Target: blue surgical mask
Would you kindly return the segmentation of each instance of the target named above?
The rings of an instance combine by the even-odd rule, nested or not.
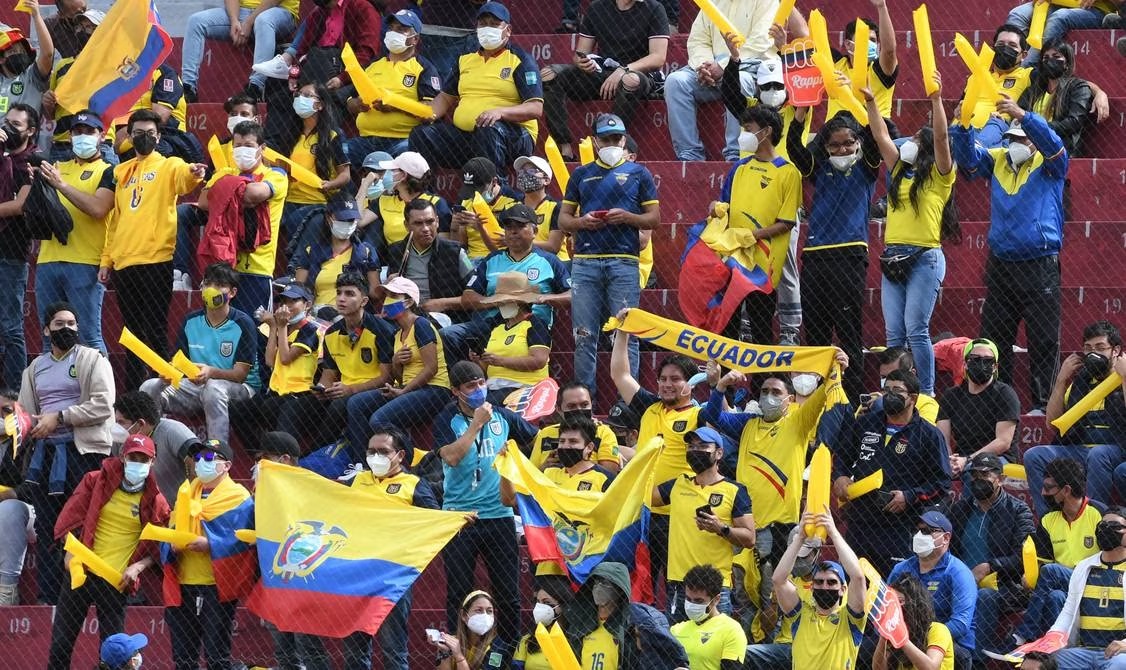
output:
[[[151,467],[151,463],[144,463],[128,461],[124,463],[124,477],[126,482],[132,486],[137,486],[143,483],[149,474]]]
[[[300,95],[293,99],[293,109],[298,116],[303,119],[308,118],[316,113],[315,106],[315,102],[314,98],[308,96]]]
[[[97,135],[72,135],[71,141],[73,153],[79,158],[86,160],[95,156],[99,151],[99,141]]]
[[[389,169],[384,174],[382,178],[374,181],[368,186],[366,193],[369,200],[378,198],[386,192],[392,191],[394,184],[393,175]]]
[[[403,300],[400,300],[388,303],[385,303],[383,309],[383,316],[387,319],[393,319],[397,317],[407,310],[407,306]]]
[[[218,460],[213,460],[209,461],[205,460],[199,460],[195,462],[195,475],[205,484],[213,481],[219,477],[218,466]]]
[[[868,46],[868,51],[867,55],[869,62],[875,61],[879,56],[879,50],[878,45],[874,42],[869,41]]]
[[[486,390],[484,386],[479,386],[465,396],[465,402],[471,409],[475,409],[483,405],[486,399]]]

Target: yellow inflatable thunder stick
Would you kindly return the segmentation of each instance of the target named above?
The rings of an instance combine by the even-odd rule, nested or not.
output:
[[[301,165],[296,163],[289,158],[268,147],[265,146],[263,154],[267,159],[275,163],[281,163],[288,169],[290,177],[295,180],[312,188],[319,190],[323,181],[316,173]]]
[[[927,96],[933,95],[937,88],[934,76],[936,69],[935,57],[927,7],[924,3],[913,11],[913,21],[917,39],[922,78]]]
[[[1124,383],[1122,377],[1112,371],[1108,376],[1074,405],[1051,423],[1058,429],[1061,435],[1065,434],[1080,418],[1092,410],[1112,392]]]
[[[504,234],[494,213],[490,207],[485,201],[479,192],[474,192],[472,200],[472,210],[480,220],[487,234],[494,239],[498,239]]]
[[[178,388],[183,377],[181,373],[167,361],[162,358],[147,345],[130,332],[128,328],[123,328],[119,339],[119,343],[146,364],[158,375],[163,378],[168,379],[174,388]]]
[[[869,120],[865,106],[856,98],[851,88],[842,86],[838,80],[832,57],[827,35],[827,27],[823,15],[817,10],[812,10],[810,14],[809,21],[811,36],[815,45],[815,50],[812,59],[822,77],[826,93],[830,98],[839,102],[843,108],[851,113],[861,125],[868,125]]]
[[[732,35],[732,42],[737,48],[742,46],[746,41],[745,37],[741,34],[724,14],[709,0],[694,0],[701,10],[719,30],[721,35]]]
[[[830,492],[832,460],[831,455],[825,444],[821,444],[815,451],[811,461],[809,479],[807,485],[807,496],[806,509],[815,513],[819,513],[828,508],[830,501]],[[828,535],[825,528],[818,524],[806,524],[804,529],[806,537],[816,537],[824,541]]]
[[[883,480],[884,474],[882,468],[873,473],[849,485],[846,490],[846,499],[853,500],[879,489],[883,486]]]
[[[865,21],[857,19],[854,37],[854,43],[859,46],[854,47],[850,76],[852,90],[855,96],[861,96],[861,90],[867,86],[868,80],[868,54],[866,46],[870,38],[870,29]]]
[[[559,186],[561,194],[565,194],[570,175],[554,138],[549,135],[545,140],[545,151],[548,162],[552,169],[555,178]]]
[[[535,637],[553,670],[581,670],[579,663],[566,639],[561,627],[557,622],[550,631],[541,623],[536,628]]]
[[[70,562],[71,582],[71,588],[76,589],[86,582],[86,571],[91,572],[104,580],[116,589],[121,591],[122,572],[116,570],[103,559],[77,539],[72,533],[68,533],[65,539],[64,550],[73,556]]]
[[[579,141],[578,145],[579,151],[579,163],[584,165],[595,161],[595,155],[591,138],[588,136]]]
[[[171,364],[178,370],[191,380],[197,377],[201,374],[200,368],[189,359],[181,350],[177,350],[172,359]]]

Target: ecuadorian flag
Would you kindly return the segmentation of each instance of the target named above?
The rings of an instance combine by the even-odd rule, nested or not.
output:
[[[262,460],[255,494],[257,543],[261,579],[246,603],[252,612],[285,631],[341,638],[358,631],[374,634],[393,607],[431,561],[468,521],[464,514],[411,507],[389,497],[385,500],[326,479],[313,472]]]
[[[172,50],[172,40],[160,25],[154,0],[116,0],[58,87],[56,94],[60,107],[72,110],[92,109],[107,121],[127,113],[151,85],[153,71],[162,64]]]
[[[583,583],[596,565],[606,559],[634,566],[639,547],[647,542],[651,495],[654,485],[654,472],[663,442],[655,438],[638,451],[605,492],[572,491],[557,487],[517,449],[508,449],[495,460],[494,467],[513,484],[530,554],[533,561],[552,561],[563,565],[576,582]]]

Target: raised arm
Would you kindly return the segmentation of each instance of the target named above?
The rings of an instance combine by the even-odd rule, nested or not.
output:
[[[865,100],[872,137],[879,149],[880,154],[889,171],[893,169],[899,157],[899,152],[890,135],[885,122],[880,112],[871,90],[864,87],[861,92]]]

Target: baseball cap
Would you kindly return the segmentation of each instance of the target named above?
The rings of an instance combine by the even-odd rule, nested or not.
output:
[[[702,427],[686,433],[685,438],[686,443],[693,438],[705,443],[710,443],[722,448],[723,444],[723,440],[720,434],[715,430],[709,427]]]
[[[523,224],[538,224],[538,217],[532,209],[522,203],[516,203],[503,210],[499,215],[499,222],[503,228],[507,222],[517,222]]]
[[[222,440],[214,439],[210,439],[190,446],[189,455],[193,457],[202,451],[211,450],[228,461],[234,461],[233,451],[228,443]]]
[[[620,400],[613,405],[604,422],[609,426],[630,430],[635,430],[639,429],[640,423],[640,415],[624,402]]]
[[[328,207],[331,215],[335,220],[342,221],[351,221],[360,219],[360,213],[357,207],[355,200],[349,197],[336,196],[329,200]]]
[[[424,157],[418,152],[407,151],[400,154],[393,159],[385,160],[379,164],[378,168],[384,170],[393,169],[397,169],[417,179],[424,177],[430,170],[430,166]]]
[[[373,151],[365,156],[362,163],[362,168],[377,171],[384,171],[389,168],[382,167],[382,163],[392,161],[392,157],[389,153],[382,151]]]
[[[758,86],[774,83],[784,85],[784,73],[782,61],[779,59],[768,59],[761,62],[758,68],[756,81]]]
[[[418,286],[414,281],[398,275],[382,285],[386,293],[390,293],[406,295],[411,298],[416,305],[420,303],[420,295]]]
[[[259,445],[258,453],[265,455],[286,455],[296,459],[300,457],[300,449],[296,438],[292,435],[288,433],[280,431],[271,431],[265,433],[260,440]]]
[[[123,633],[118,633],[109,636],[102,642],[100,650],[100,660],[110,667],[119,667],[123,665],[136,655],[139,651],[148,645],[148,638],[143,634],[137,634],[131,635]]]
[[[150,437],[142,434],[132,434],[127,437],[122,446],[121,453],[123,456],[132,453],[143,453],[151,458],[155,458],[156,452],[155,444]]]
[[[946,516],[937,510],[930,510],[919,516],[919,521],[932,528],[938,528],[947,533],[952,533],[952,524]]]
[[[103,22],[106,16],[104,12],[96,9],[87,9],[85,12],[79,15],[90,21],[93,25],[98,26]]]
[[[592,126],[592,131],[595,136],[623,135],[627,132],[624,122],[619,116],[609,113],[602,113],[596,117]]]
[[[820,550],[822,546],[822,540],[818,537],[806,537],[798,551],[797,558],[805,558]]]
[[[466,162],[462,167],[462,185],[459,190],[457,197],[460,202],[472,198],[474,192],[479,191],[492,182],[497,176],[497,168],[489,159],[482,157],[475,157]]]
[[[105,130],[104,123],[97,114],[89,110],[84,110],[79,112],[72,117],[71,126],[84,125],[100,130]]]
[[[302,282],[292,281],[277,295],[282,298],[305,300],[310,303],[313,299],[311,291]]]
[[[486,377],[481,367],[477,364],[471,361],[464,360],[456,363],[449,368],[448,374],[451,387],[458,387],[467,382],[486,379]]]
[[[422,23],[417,14],[407,9],[402,9],[389,16],[387,20],[392,20],[411,28],[415,33],[422,34]]]
[[[842,584],[847,584],[849,580],[846,572],[841,564],[835,561],[827,560],[819,563],[815,568],[815,572],[827,570],[832,571],[838,578]]]
[[[970,471],[990,471],[1000,473],[1003,471],[1003,465],[1000,459],[997,455],[989,453],[979,453],[971,459],[969,467]]]
[[[1027,137],[1027,133],[1024,130],[1019,120],[1014,120],[1008,129],[1004,133],[1004,137]]]
[[[542,172],[550,179],[554,176],[549,163],[543,158],[536,156],[520,156],[514,161],[513,166],[514,170],[519,171],[525,167],[530,165]]]
[[[483,4],[477,12],[476,17],[478,19],[485,15],[490,15],[506,23],[511,23],[511,19],[509,11],[504,5],[499,2],[491,1]]]

